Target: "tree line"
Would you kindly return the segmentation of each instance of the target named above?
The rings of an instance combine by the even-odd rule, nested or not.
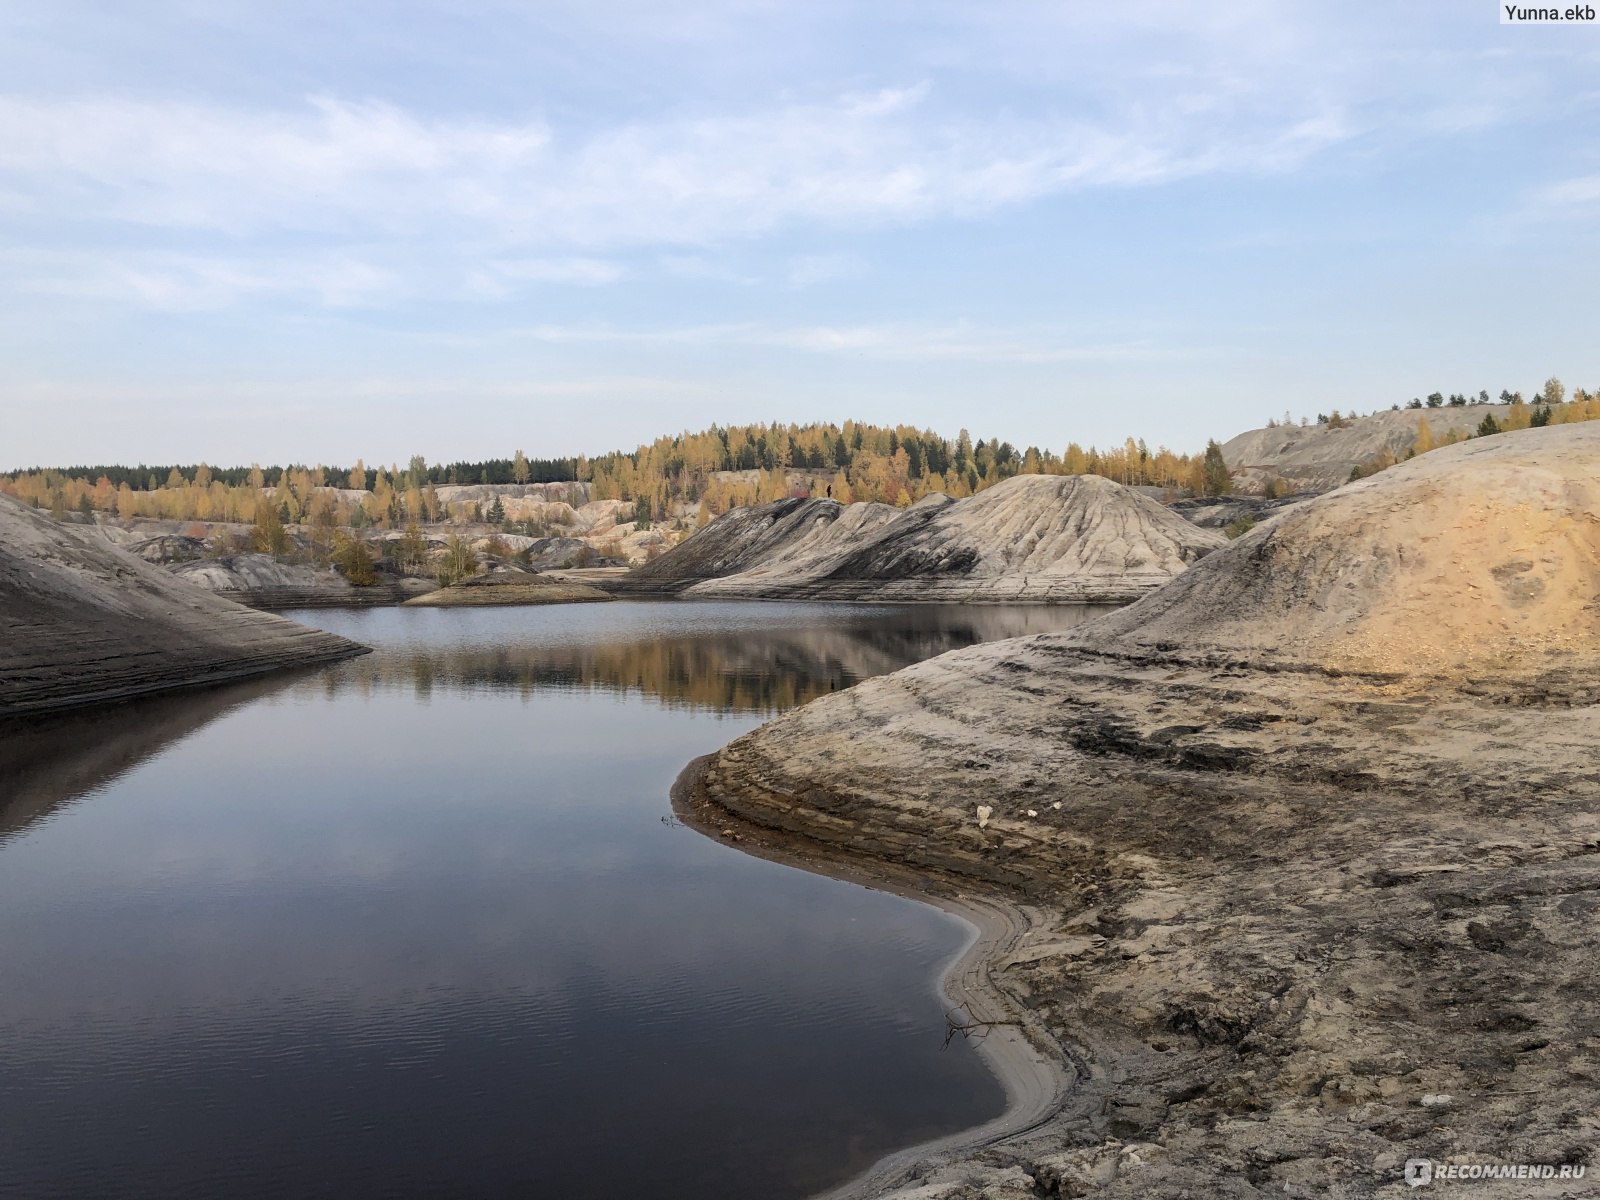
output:
[[[208,464],[153,466],[102,465],[16,471],[0,477],[0,490],[40,507],[137,518],[253,523],[268,504],[281,524],[397,528],[409,522],[482,521],[484,505],[472,500],[445,501],[441,487],[487,484],[579,483],[567,501],[615,499],[633,502],[640,521],[661,521],[697,508],[701,522],[735,506],[782,498],[798,488],[847,502],[865,500],[905,506],[932,492],[967,496],[1017,474],[1099,474],[1125,484],[1158,486],[1178,493],[1201,492],[1216,485],[1199,455],[1179,454],[1132,437],[1109,450],[1071,443],[1060,453],[1034,446],[1020,450],[1004,439],[973,439],[965,429],[950,439],[928,429],[851,422],[731,425],[661,437],[632,451],[568,458],[529,458],[519,449],[510,458],[429,465],[421,454],[400,465],[214,467]]]

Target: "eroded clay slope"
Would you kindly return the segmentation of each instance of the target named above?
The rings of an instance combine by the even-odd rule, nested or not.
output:
[[[1504,435],[1445,449],[1287,512],[1138,603],[1063,634],[1014,639],[948,654],[813,702],[729,744],[697,776],[700,804],[759,833],[905,863],[954,889],[984,884],[1022,900],[1038,927],[992,974],[1019,1012],[1045,1019],[1077,1065],[1079,1080],[1056,1120],[978,1156],[925,1162],[901,1178],[919,1200],[1013,1197],[1021,1181],[1048,1195],[1397,1195],[1407,1158],[1582,1164],[1590,1153],[1582,1124],[1599,1102],[1590,998],[1600,937],[1600,492],[1600,429],[1576,425]]]
[[[1187,654],[1218,652],[1257,661],[1324,665],[1342,669],[1433,673],[1526,674],[1587,659],[1600,649],[1600,427],[1582,424],[1499,435],[1441,449],[1292,509],[1252,531],[1155,595],[1102,621],[1088,637],[1135,652],[1171,647]]]
[[[358,644],[228,601],[178,580],[164,570],[115,547],[91,528],[58,523],[6,497],[0,501],[0,717],[56,709],[252,675],[284,667],[330,660],[364,652]]]
[[[633,576],[630,586],[656,587],[695,597],[719,597],[972,602],[1116,602],[1132,599],[1168,581],[1226,540],[1214,532],[1196,528],[1151,499],[1097,476],[1017,476],[966,499],[931,496],[908,509],[794,500],[729,514]]]

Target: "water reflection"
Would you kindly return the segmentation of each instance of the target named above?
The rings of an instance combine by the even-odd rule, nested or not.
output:
[[[586,609],[316,611],[301,618],[377,647],[374,655],[310,672],[0,730],[0,1181],[0,1196],[513,1196],[598,1200],[645,1191],[657,1200],[747,1196],[794,1200],[839,1181],[886,1151],[985,1120],[999,1110],[1001,1091],[963,1042],[942,1051],[943,1015],[931,982],[965,935],[951,917],[910,901],[778,866],[663,822],[669,784],[685,761],[751,729],[773,709],[984,637],[1057,628],[1084,613],[620,602]]]
[[[328,672],[317,681],[330,697],[346,690],[409,689],[421,699],[436,692],[578,690],[641,693],[666,704],[723,712],[774,713],[933,656],[981,642],[1067,628],[1109,610],[1096,606],[1042,607],[875,606],[621,601],[593,609],[374,610],[346,613],[289,613],[375,646],[377,652]]]
[[[240,706],[290,687],[312,672],[290,672],[250,681],[40,718],[0,721],[0,845],[51,815],[64,802],[97,791],[169,746]]]

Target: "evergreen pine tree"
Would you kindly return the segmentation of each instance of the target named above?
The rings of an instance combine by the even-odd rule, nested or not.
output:
[[[1202,465],[1202,493],[1208,496],[1220,496],[1230,494],[1232,490],[1231,475],[1223,456],[1221,446],[1213,439],[1208,441]]]

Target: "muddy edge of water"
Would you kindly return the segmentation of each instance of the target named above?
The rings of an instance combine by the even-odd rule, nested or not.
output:
[[[951,1036],[971,1036],[984,1060],[1004,1086],[1007,1107],[999,1116],[981,1125],[892,1152],[864,1172],[819,1195],[815,1200],[864,1200],[915,1181],[914,1169],[938,1165],[1045,1124],[1061,1110],[1073,1086],[1091,1073],[1085,1057],[1056,1037],[996,981],[991,971],[1048,921],[1043,913],[996,892],[981,894],[937,871],[906,869],[867,853],[854,853],[749,822],[724,810],[704,789],[704,771],[716,755],[708,754],[689,762],[673,784],[670,799],[675,816],[690,828],[751,855],[821,875],[900,895],[942,909],[963,921],[972,931],[964,947],[947,963],[936,985],[946,1001],[950,1021],[977,1027]]]

